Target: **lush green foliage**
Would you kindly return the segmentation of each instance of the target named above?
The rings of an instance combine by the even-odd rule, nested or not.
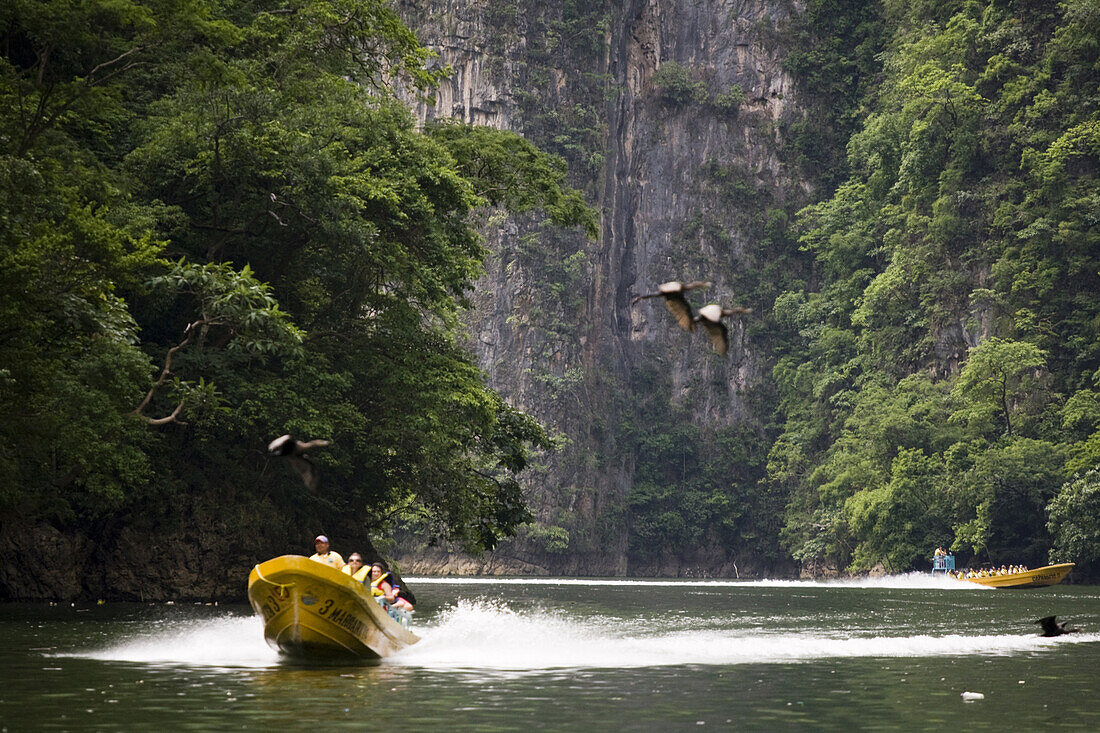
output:
[[[634,482],[626,501],[630,556],[641,563],[671,557],[688,557],[706,548],[733,548],[756,545],[759,553],[774,545],[774,538],[768,537],[768,517],[776,517],[775,507],[767,504],[766,498],[753,490],[764,474],[766,443],[763,436],[746,425],[733,428],[700,427],[691,421],[690,411],[684,404],[670,406],[671,387],[668,375],[649,368],[634,375],[639,386],[636,418],[617,428],[635,456]]]
[[[577,479],[524,537],[551,556],[602,550],[600,528],[625,541],[632,561],[689,555],[701,545],[787,553],[809,566],[920,568],[935,545],[952,546],[966,562],[1097,561],[1095,469],[1100,465],[1100,93],[1100,3],[1094,0],[809,1],[782,33],[805,118],[778,125],[785,160],[823,199],[794,215],[804,191],[769,190],[738,164],[712,163],[690,182],[700,213],[675,232],[680,267],[703,269],[702,252],[728,252],[732,227],[745,243],[728,284],[758,311],[748,328],[773,367],[771,383],[754,385],[761,425],[721,429],[673,394],[668,371],[639,362],[620,384],[607,354],[582,364],[587,287],[600,252],[586,240],[598,223],[572,184],[592,195],[604,182],[607,101],[617,94],[603,59],[614,3],[484,3],[492,74],[505,74],[504,52],[524,28],[525,61],[507,66],[527,140],[504,132],[446,122],[418,130],[391,86],[429,93],[439,74],[427,71],[429,54],[382,0],[212,2],[10,0],[0,7],[0,399],[0,518],[23,517],[100,530],[204,502],[241,508],[229,528],[251,521],[384,527],[402,517],[469,547],[490,547],[530,518],[515,476],[547,437],[536,423],[489,390],[461,344],[459,318],[485,253],[475,229],[490,206],[522,214],[521,231],[499,254],[505,268],[537,273],[540,285],[523,294],[532,360],[550,408],[579,437],[561,453]],[[704,71],[665,60],[646,89],[664,119],[696,110],[732,121],[746,101],[742,88],[707,89]],[[281,431],[334,440],[314,456],[325,476],[322,496],[308,495],[284,466],[267,463],[263,444]],[[620,501],[595,508],[584,477],[614,463],[635,480]],[[570,74],[569,96],[554,71]]]
[[[566,169],[563,159],[542,152],[524,138],[499,130],[447,122],[434,124],[427,132],[434,139],[443,142],[455,160],[461,172],[473,183],[475,190],[491,204],[515,213],[525,213],[535,209],[544,209],[552,223],[561,226],[581,223],[589,237],[596,238],[598,234],[598,218],[588,207],[578,191],[564,189]]]
[[[1100,559],[1100,473],[1094,469],[1081,476],[1077,476],[1064,485],[1049,507],[1049,528],[1056,547],[1051,559],[1060,562],[1075,562],[1095,571]]]
[[[12,1],[0,10],[0,310],[0,435],[8,448],[0,459],[0,515],[66,522],[70,525],[185,508],[214,496],[220,505],[248,506],[257,518],[277,513],[311,523],[302,534],[333,523],[374,530],[410,516],[471,549],[490,547],[530,518],[516,476],[526,465],[528,449],[548,445],[542,427],[491,391],[457,339],[459,313],[484,256],[474,214],[488,204],[524,212],[543,211],[554,223],[593,230],[593,213],[564,182],[564,164],[513,134],[452,125],[421,133],[390,91],[395,83],[427,93],[439,75],[425,70],[430,55],[382,0],[298,0],[283,2]],[[285,466],[266,463],[265,442],[281,432],[333,440],[331,449],[314,457],[324,474],[322,496],[309,495]]]
[[[786,157],[797,165],[803,175],[831,190],[847,177],[845,147],[849,138],[859,127],[866,109],[864,102],[871,102],[882,66],[881,57],[887,38],[887,26],[883,21],[882,3],[877,1],[809,0],[803,12],[793,17],[785,31],[791,47],[783,66],[797,79],[807,112],[803,119],[793,122],[787,132]]]
[[[861,99],[867,112],[847,146],[849,175],[826,200],[805,210],[800,217],[803,247],[815,260],[820,285],[780,295],[774,308],[788,335],[775,370],[786,426],[769,457],[769,483],[789,496],[784,542],[798,559],[864,569],[881,562],[896,570],[923,567],[930,548],[951,545],[969,561],[1042,563],[1048,556],[1086,562],[1096,557],[1088,477],[1070,481],[1074,472],[1096,468],[1098,417],[1095,382],[1100,363],[1100,249],[1097,237],[1100,106],[1095,84],[1100,67],[1100,5],[1093,0],[1061,3],[972,2],[875,4],[891,30],[882,82]],[[796,70],[810,77],[828,72],[830,65],[812,65],[830,46],[820,43],[811,54],[794,58]],[[860,44],[833,69],[864,64]],[[855,28],[848,41],[875,35]]]
[[[674,61],[666,61],[658,67],[650,80],[657,100],[662,104],[675,108],[705,101],[707,91],[706,86],[702,81],[693,81],[690,69]]]

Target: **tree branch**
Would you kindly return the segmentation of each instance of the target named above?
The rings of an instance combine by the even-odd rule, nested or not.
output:
[[[167,380],[171,373],[170,369],[173,356],[192,341],[196,328],[202,324],[202,319],[189,324],[184,330],[186,338],[175,346],[170,348],[167,353],[162,371],[158,378],[149,390],[142,402],[129,414],[142,417],[152,424],[160,424],[174,420],[183,404],[182,400],[171,415],[166,418],[155,419],[144,416],[143,411],[150,403],[155,393]]]
[[[184,405],[186,400],[181,400],[172,413],[165,417],[161,418],[152,418],[142,415],[141,417],[150,425],[162,425],[171,422],[176,422],[180,424],[186,424],[177,419]]]
[[[99,64],[93,68],[85,78],[84,82],[85,86],[91,86],[88,80],[92,78],[102,68],[113,65],[130,55],[136,53],[145,49],[146,47],[141,45],[137,45],[121,54],[113,59]],[[98,83],[97,81],[93,81],[92,84]],[[129,66],[124,68],[130,68]]]

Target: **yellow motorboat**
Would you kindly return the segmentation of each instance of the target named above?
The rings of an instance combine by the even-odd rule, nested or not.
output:
[[[255,565],[248,579],[248,596],[253,609],[264,619],[264,635],[269,645],[287,656],[312,661],[331,661],[378,660],[420,640],[407,627],[407,616],[396,618],[380,605],[362,583],[327,565],[297,555],[286,555]]]
[[[991,575],[984,577],[967,577],[960,579],[970,582],[986,586],[1001,588],[1029,588],[1055,585],[1061,582],[1076,563],[1063,563],[1017,572]]]

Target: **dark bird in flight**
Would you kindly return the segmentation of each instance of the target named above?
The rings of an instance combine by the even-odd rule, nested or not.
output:
[[[723,308],[718,304],[712,303],[700,308],[694,320],[702,325],[710,339],[717,353],[724,356],[728,352],[729,344],[728,329],[721,319],[727,316],[752,313],[752,309],[743,307]]]
[[[269,444],[268,449],[270,455],[287,458],[292,468],[298,473],[307,487],[312,491],[316,491],[319,485],[319,472],[306,454],[308,450],[329,445],[329,441],[318,439],[307,441],[298,441],[288,434],[278,437]]]
[[[663,297],[667,308],[676,319],[681,328],[690,332],[694,330],[695,326],[692,309],[684,294],[688,291],[700,288],[710,287],[712,283],[705,281],[695,281],[687,283],[682,283],[678,281],[670,281],[658,285],[658,292],[640,295],[633,299],[632,304],[636,304],[639,300],[657,297]]]
[[[1041,637],[1054,637],[1069,633],[1075,633],[1081,630],[1077,628],[1066,628],[1066,622],[1056,623],[1056,616],[1053,615],[1036,620],[1033,623],[1042,625]]]

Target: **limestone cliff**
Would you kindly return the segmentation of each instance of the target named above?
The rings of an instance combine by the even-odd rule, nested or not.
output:
[[[469,319],[471,343],[494,388],[562,436],[563,448],[537,467],[531,501],[539,522],[476,566],[486,571],[597,574],[733,574],[790,570],[776,561],[775,538],[757,531],[780,511],[755,489],[769,409],[766,328],[770,298],[761,276],[787,217],[808,193],[782,163],[782,130],[801,114],[783,66],[782,24],[798,7],[778,0],[633,0],[585,4],[522,0],[407,0],[400,5],[408,23],[453,71],[432,105],[419,108],[420,119],[447,117],[517,130],[570,163],[573,180],[603,212],[599,242],[515,219],[488,220],[485,234],[492,253]],[[708,279],[714,283],[697,301],[751,306],[755,314],[730,324],[731,348],[727,359],[711,353],[703,334],[677,330],[658,299],[632,304],[632,297],[672,280]],[[648,446],[659,443],[660,432],[685,427],[681,439],[694,441],[682,471],[658,479]],[[697,466],[735,434],[748,446],[744,465],[730,458],[739,448],[726,445],[727,490]],[[696,506],[677,504],[677,474],[707,486]],[[408,552],[405,569],[445,569],[447,556]],[[677,530],[684,517],[706,505],[707,519]],[[700,529],[704,534],[678,544],[675,533]],[[714,509],[715,496],[729,505]]]

